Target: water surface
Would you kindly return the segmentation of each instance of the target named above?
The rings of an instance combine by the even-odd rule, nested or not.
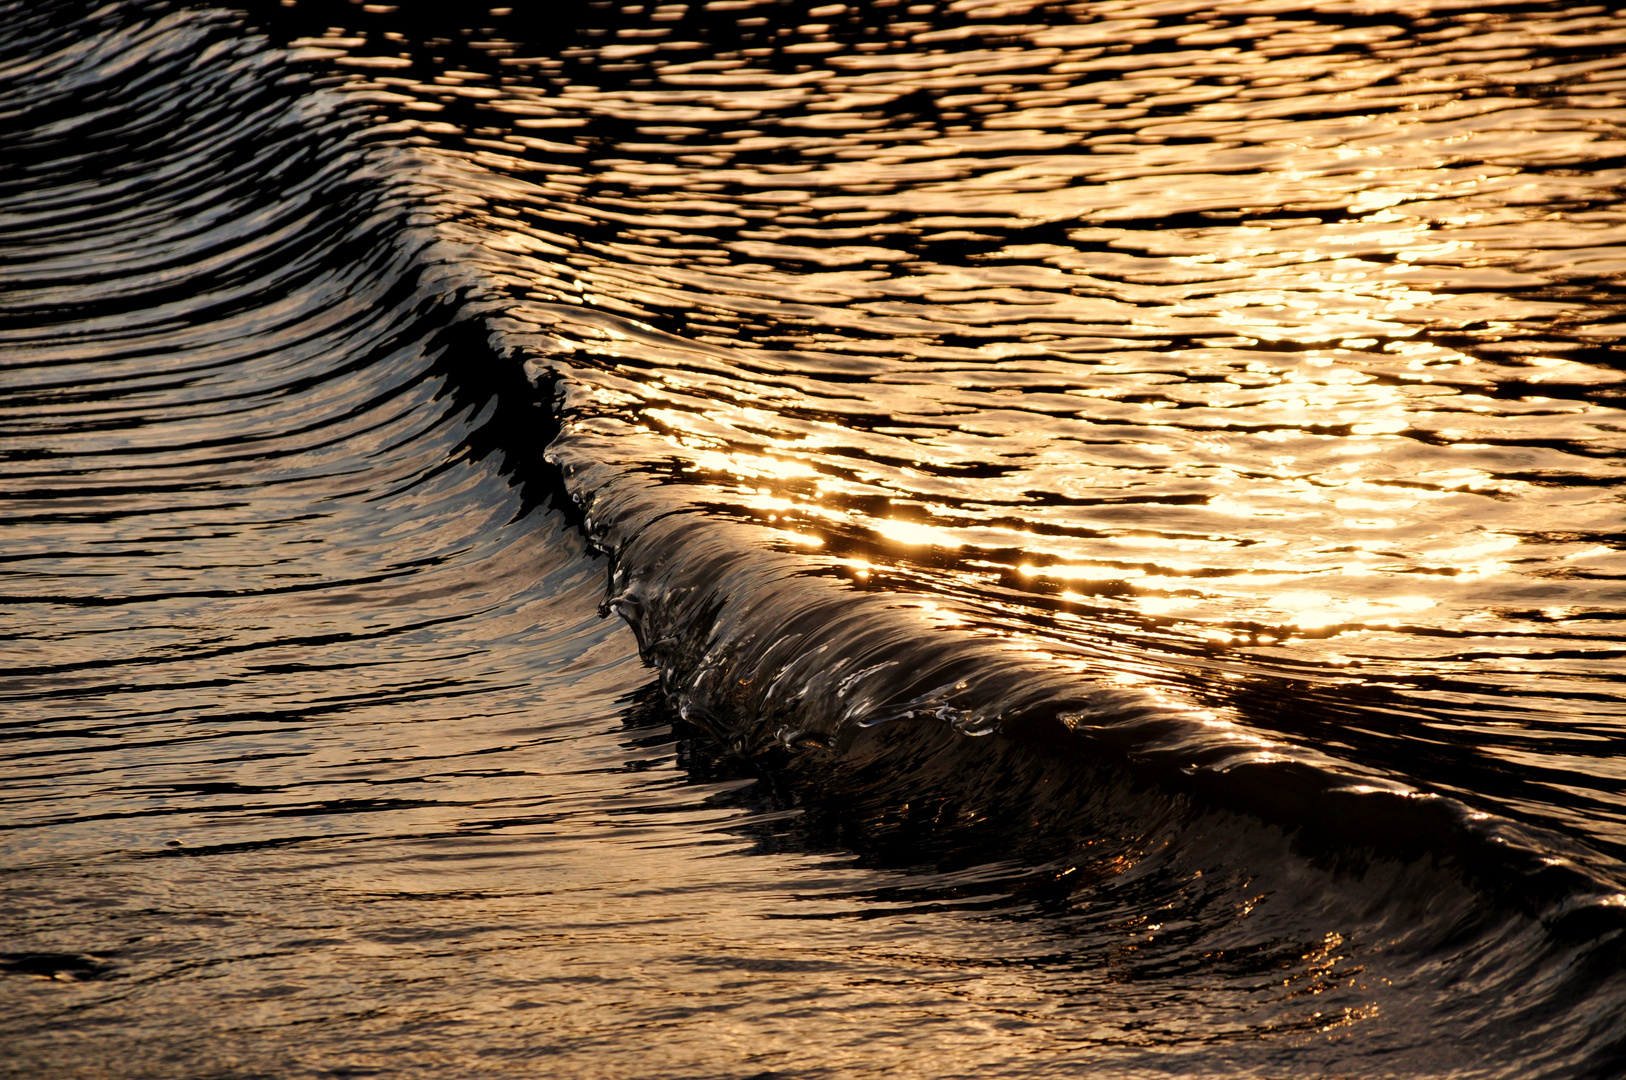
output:
[[[448,15],[303,1],[235,15],[200,7],[12,5],[0,69],[0,337],[4,752],[5,1069],[23,1076],[469,1075],[706,1076],[1362,1075],[1613,1076],[1622,1062],[1621,638],[1619,197],[1626,27],[1604,7],[1234,3],[553,5]]]

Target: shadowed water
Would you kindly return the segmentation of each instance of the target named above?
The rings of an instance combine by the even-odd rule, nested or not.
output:
[[[0,7],[0,603],[4,1071],[19,1076],[752,1076],[1325,1075],[1616,1076],[1622,1061],[1621,567],[1618,187],[1626,26],[1604,8],[1232,4],[564,4],[444,15],[303,1],[247,14],[162,6]]]

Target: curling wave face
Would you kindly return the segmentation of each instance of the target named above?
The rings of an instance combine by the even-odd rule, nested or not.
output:
[[[13,6],[3,22],[0,262],[7,641],[6,900],[18,923],[5,1031],[29,1075],[263,1071],[502,1069],[549,1075],[1144,1075],[1148,1072],[1608,1076],[1622,1054],[1621,804],[1609,754],[1620,730],[1613,277],[1616,26],[1603,14],[1332,11],[1289,21],[1259,7],[713,4],[618,11],[550,4],[546,21],[495,8],[488,28],[303,3],[254,13],[269,41],[217,11]]]

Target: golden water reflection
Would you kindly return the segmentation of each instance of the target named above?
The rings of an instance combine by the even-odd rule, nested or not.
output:
[[[1626,332],[1618,283],[1626,264],[1618,162],[1626,145],[1626,23],[1605,9],[1421,9],[1396,3],[1286,15],[1261,2],[1174,11],[1148,0],[1075,4],[1064,12],[1017,3],[823,6],[817,15],[765,4],[587,8],[567,45],[517,11],[458,43],[421,39],[359,16],[303,45],[358,72],[357,90],[389,98],[394,121],[445,185],[446,231],[504,284],[503,333],[576,387],[574,431],[596,433],[609,456],[689,485],[709,510],[763,525],[763,540],[864,587],[923,589],[992,631],[1172,681],[1199,661],[1211,675],[1278,668],[1305,677],[1417,687],[1434,678],[1470,678],[1447,694],[1540,732],[1568,707],[1603,725],[1621,722],[1618,614],[1626,608],[1618,491],[1626,396],[1612,349]]]

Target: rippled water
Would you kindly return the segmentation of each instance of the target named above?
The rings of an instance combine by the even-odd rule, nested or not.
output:
[[[0,1024],[14,1076],[1140,1076],[1617,1076],[1626,1070],[1626,848],[1621,477],[1626,20],[1602,6],[1142,2],[573,4],[444,12],[289,0],[249,10],[54,2],[0,5],[0,733]]]

